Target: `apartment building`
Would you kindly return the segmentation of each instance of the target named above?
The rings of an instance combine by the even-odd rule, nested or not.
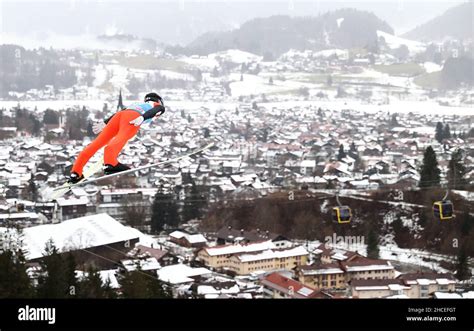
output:
[[[344,270],[346,278],[346,283],[354,279],[391,279],[395,278],[395,269],[389,261],[380,259],[371,259],[363,256],[355,255],[354,256],[345,261],[339,263],[342,269]]]
[[[453,275],[448,273],[442,273],[440,274],[432,272],[426,273],[428,272],[423,273],[409,273],[400,275],[397,279],[402,280],[408,287],[409,285],[412,289],[409,294],[410,298],[429,298],[432,293],[436,292],[450,292],[455,290],[456,281]]]
[[[290,278],[284,276],[276,272],[274,272],[263,277],[260,282],[264,288],[264,296],[267,298],[297,298],[301,299],[308,298],[333,298],[330,294],[318,291],[299,282]]]
[[[229,259],[229,269],[235,272],[236,274],[241,275],[249,274],[256,271],[286,270],[290,270],[301,265],[306,265],[309,257],[309,254],[305,248],[301,246],[297,246],[289,249],[272,249],[255,253],[234,254]]]
[[[271,249],[275,249],[276,247],[273,242],[269,241],[263,241],[259,242],[247,244],[237,244],[225,245],[210,247],[205,247],[197,251],[197,259],[206,265],[213,268],[230,268],[230,262],[229,258],[234,254],[248,253],[257,252],[261,252],[265,250]]]
[[[312,287],[318,289],[344,289],[346,286],[346,280],[344,270],[340,267],[339,263],[327,263],[325,264],[314,265],[308,266],[302,266],[298,267],[296,271],[296,275],[299,281],[304,284]]]
[[[202,248],[197,253],[197,259],[210,267],[217,268],[226,268],[240,275],[248,274],[257,271],[267,271],[281,269],[290,270],[299,265],[306,265],[309,257],[309,254],[305,248],[301,246],[290,248],[279,249],[271,240],[257,243],[228,245]]]

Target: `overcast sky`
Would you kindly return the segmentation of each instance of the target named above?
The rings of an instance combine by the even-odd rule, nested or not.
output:
[[[217,1],[177,0],[173,1],[155,0],[128,1],[120,0],[52,0],[48,1],[0,0],[0,32],[4,43],[29,39],[39,43],[44,42],[64,41],[65,36],[112,34],[117,32],[152,38],[168,44],[186,44],[201,34],[210,31],[234,29],[251,18],[275,15],[312,16],[335,9],[350,7],[373,12],[392,26],[397,34],[403,33],[442,13],[447,9],[465,1],[466,0],[436,0],[426,1],[414,0],[342,1],[315,0],[311,1],[287,0],[252,1],[248,0]]]

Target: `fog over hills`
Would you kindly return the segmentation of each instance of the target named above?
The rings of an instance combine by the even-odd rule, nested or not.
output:
[[[449,8],[464,1],[387,1],[347,1],[341,2],[319,1],[262,1],[252,2],[236,0],[232,1],[217,1],[203,2],[182,0],[169,2],[163,1],[154,2],[146,1],[59,1],[0,1],[2,16],[2,27],[1,31],[3,43],[11,43],[16,40],[27,46],[28,42],[38,45],[61,47],[64,43],[67,47],[76,44],[87,44],[91,39],[79,39],[78,36],[93,36],[118,33],[131,34],[143,38],[152,38],[159,42],[174,45],[186,45],[205,33],[235,29],[248,20],[276,15],[301,16],[315,16],[339,9],[348,7],[371,12],[392,26],[397,34],[402,33],[441,14]],[[28,24],[24,24],[25,17],[28,17]],[[64,36],[76,36],[69,40]]]

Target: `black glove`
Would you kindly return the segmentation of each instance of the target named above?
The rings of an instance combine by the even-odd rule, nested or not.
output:
[[[160,116],[165,112],[165,107],[163,106],[158,110],[157,115]]]
[[[165,111],[165,110],[164,106],[160,105],[159,105],[145,112],[142,116],[143,116],[145,120],[150,119],[156,116],[156,115],[160,115],[164,113]]]

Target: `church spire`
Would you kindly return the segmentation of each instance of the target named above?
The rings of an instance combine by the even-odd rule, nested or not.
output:
[[[123,104],[121,89],[120,88],[119,97],[117,108],[117,110],[121,110],[125,108]]]

